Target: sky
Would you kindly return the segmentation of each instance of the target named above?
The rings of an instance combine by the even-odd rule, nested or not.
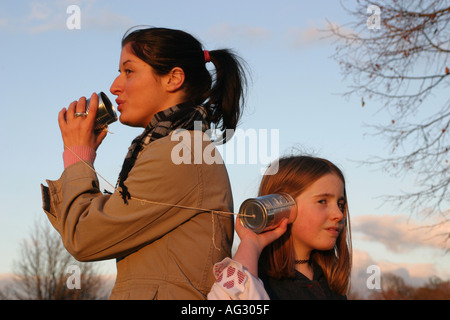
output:
[[[0,199],[0,274],[13,272],[13,261],[17,259],[21,241],[28,236],[35,220],[43,217],[40,184],[59,178],[63,170],[62,154],[63,148],[57,121],[58,112],[82,96],[89,96],[94,92],[104,91],[113,102],[116,97],[108,91],[117,74],[121,39],[126,30],[137,25],[157,26],[184,30],[198,38],[207,50],[231,48],[248,63],[251,79],[248,90],[247,104],[240,127],[242,135],[256,133],[256,138],[270,141],[270,150],[262,150],[257,143],[249,143],[248,150],[259,153],[256,162],[250,161],[250,155],[243,163],[238,161],[236,153],[225,160],[233,190],[235,213],[246,198],[256,196],[262,170],[267,164],[267,158],[294,152],[305,152],[329,159],[342,169],[346,178],[353,237],[355,282],[363,287],[368,276],[367,268],[372,265],[380,266],[381,272],[395,272],[411,283],[420,284],[434,274],[445,280],[450,278],[450,256],[445,254],[442,242],[432,233],[450,230],[431,231],[422,227],[432,222],[383,202],[382,195],[397,194],[414,187],[414,177],[394,178],[386,173],[359,163],[376,155],[388,155],[385,140],[369,135],[368,124],[385,124],[391,121],[389,115],[378,111],[380,105],[370,100],[363,108],[360,97],[345,98],[341,95],[353,83],[343,79],[338,63],[331,58],[336,46],[331,40],[323,38],[327,20],[340,25],[348,23],[350,18],[337,1],[260,0],[256,1],[208,1],[198,0],[148,1],[133,0],[125,1],[63,1],[19,1],[5,0],[0,3],[0,32],[2,47],[0,54],[0,104],[1,108],[0,125],[2,160]],[[98,172],[109,181],[115,182],[128,147],[132,141],[143,129],[129,128],[117,122],[110,126],[110,133],[99,148],[95,165]],[[79,7],[79,25],[67,24],[73,13],[71,5]],[[113,261],[107,261],[105,272],[115,272]]]

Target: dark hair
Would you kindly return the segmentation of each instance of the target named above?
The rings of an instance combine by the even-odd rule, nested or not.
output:
[[[301,156],[289,156],[280,158],[278,162],[278,171],[273,175],[265,175],[260,183],[259,196],[283,192],[288,193],[295,199],[317,180],[327,174],[336,174],[344,184],[345,205],[343,210],[344,216],[344,228],[337,239],[335,249],[324,251],[313,250],[311,257],[322,269],[331,289],[339,294],[344,295],[348,292],[350,284],[351,258],[351,232],[344,175],[338,167],[328,160],[319,157]],[[264,274],[276,278],[292,278],[295,274],[295,257],[294,246],[291,234],[292,225],[288,225],[287,231],[279,238],[267,246],[262,252],[260,262],[260,271]]]
[[[178,67],[182,68],[185,74],[185,79],[183,87],[186,93],[186,102],[192,102],[197,105],[202,104],[206,110],[209,122],[222,132],[222,142],[226,142],[231,136],[227,136],[226,129],[236,129],[243,110],[245,89],[247,82],[242,61],[234,53],[227,49],[209,51],[210,61],[215,65],[215,73],[213,77],[206,67],[204,52],[201,43],[191,35],[183,31],[156,27],[127,31],[122,40],[122,47],[129,43],[135,55],[153,68],[158,75],[167,75],[173,68]]]

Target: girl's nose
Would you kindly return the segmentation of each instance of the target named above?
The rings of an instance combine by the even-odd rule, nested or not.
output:
[[[343,214],[342,209],[338,204],[333,208],[332,216],[332,220],[340,221],[343,220],[344,216],[344,212]]]

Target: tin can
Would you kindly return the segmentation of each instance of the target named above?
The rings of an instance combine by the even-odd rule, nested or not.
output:
[[[239,218],[243,226],[257,233],[274,229],[280,224],[283,218],[288,218],[288,223],[292,223],[295,219],[297,214],[297,208],[295,200],[288,193],[280,193],[278,194],[273,194],[247,199],[241,205],[239,211]]]
[[[99,102],[95,125],[95,131],[100,131],[108,128],[108,125],[114,122],[118,119],[116,111],[114,107],[109,99],[104,92],[100,92],[98,95]],[[90,99],[87,99],[86,104],[86,112],[88,112]]]

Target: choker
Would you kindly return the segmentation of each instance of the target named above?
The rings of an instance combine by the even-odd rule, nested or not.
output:
[[[304,259],[306,260],[296,260],[294,261],[296,265],[297,264],[304,264],[309,263],[310,260],[308,259]]]

